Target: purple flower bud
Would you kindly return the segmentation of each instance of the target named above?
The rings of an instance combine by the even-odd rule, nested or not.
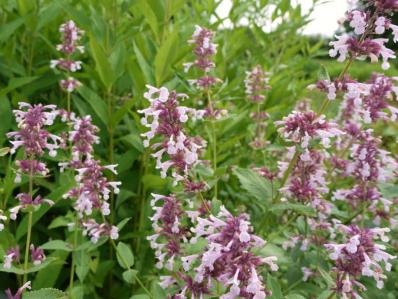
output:
[[[7,298],[8,299],[21,299],[22,297],[22,293],[23,293],[25,289],[31,289],[31,283],[32,282],[28,281],[23,286],[18,289],[15,295],[12,294],[10,289],[8,289],[5,291]]]

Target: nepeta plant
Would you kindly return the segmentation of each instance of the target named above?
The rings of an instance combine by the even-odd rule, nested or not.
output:
[[[2,260],[0,271],[17,281],[5,291],[7,298],[112,298],[126,298],[193,299],[372,298],[381,294],[395,296],[397,272],[397,240],[393,238],[398,228],[396,187],[398,163],[395,144],[398,89],[397,78],[377,73],[362,82],[356,79],[350,69],[358,61],[381,62],[382,70],[392,67],[395,54],[390,45],[398,41],[398,26],[392,23],[398,7],[397,0],[366,0],[357,8],[350,8],[342,22],[349,30],[330,43],[329,56],[344,64],[340,75],[330,77],[326,72],[321,79],[305,88],[313,78],[312,64],[303,65],[315,57],[317,47],[292,38],[284,30],[267,33],[262,31],[264,7],[259,1],[234,1],[230,16],[233,26],[216,31],[220,18],[208,28],[196,25],[192,35],[184,29],[175,13],[182,4],[191,13],[202,5],[201,1],[184,4],[171,1],[152,14],[135,8],[152,9],[155,2],[138,1],[130,6],[122,0],[129,23],[117,18],[118,5],[106,6],[104,21],[92,6],[93,19],[81,19],[90,46],[79,81],[70,76],[83,68],[76,56],[84,52],[84,32],[72,20],[60,25],[61,43],[56,47],[61,57],[50,62],[50,67],[63,76],[59,83],[66,101],[56,105],[20,103],[14,112],[17,129],[8,133],[10,148],[0,148],[0,157],[11,152],[4,179],[0,179],[0,249]],[[295,17],[299,14],[287,1],[276,2],[272,19],[283,20],[282,27],[295,32],[302,20]],[[66,5],[64,10],[75,16],[81,15],[74,5]],[[181,51],[176,48],[184,34],[189,43]],[[201,11],[200,20],[211,19],[212,13]],[[9,84],[18,85],[37,77],[27,77]],[[27,58],[31,66],[36,54],[28,51]],[[256,54],[263,44],[273,49]],[[207,11],[212,10],[217,1],[209,1]],[[56,286],[66,291],[49,289],[45,286]],[[239,14],[247,6],[251,14]],[[133,99],[122,96],[131,90]],[[16,63],[16,74],[24,73]],[[6,32],[19,24],[17,20]],[[286,54],[296,51],[297,57]],[[106,139],[106,149],[100,144]]]

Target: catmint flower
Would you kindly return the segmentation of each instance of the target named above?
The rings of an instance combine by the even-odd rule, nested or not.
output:
[[[201,78],[193,80],[189,80],[189,84],[195,85],[199,88],[204,89],[208,89],[220,80],[212,76],[208,73],[216,66],[212,60],[217,51],[217,45],[212,42],[213,37],[214,33],[210,30],[196,25],[195,27],[195,31],[192,36],[192,39],[187,42],[195,45],[193,52],[195,54],[196,58],[194,62],[184,63],[184,71],[188,72],[191,67],[197,68],[205,74]]]
[[[60,85],[62,89],[63,89],[70,93],[71,92],[75,91],[74,90],[82,85],[81,82],[80,82],[72,77],[69,76],[68,79],[62,80],[60,81]]]
[[[20,210],[26,208],[30,206],[39,206],[43,203],[45,203],[51,206],[55,203],[51,200],[47,199],[43,199],[40,195],[36,196],[33,200],[32,196],[27,193],[21,193],[16,196],[16,197],[19,201],[20,204],[10,209],[10,219],[15,221]]]
[[[3,211],[0,208],[0,233],[4,228],[4,223],[1,223],[7,221],[8,218],[4,215]]]
[[[398,10],[398,1],[396,0],[370,0],[369,2],[371,3],[377,8],[386,12],[394,11]]]
[[[81,69],[81,61],[77,61],[62,59],[58,59],[60,60],[51,60],[51,64],[50,67],[53,68],[59,67],[60,69],[72,72],[76,72],[76,71]]]
[[[71,20],[61,25],[59,31],[63,33],[62,38],[62,44],[57,45],[57,50],[64,54],[66,57],[55,60],[51,60],[50,65],[51,68],[58,68],[67,72],[75,72],[81,69],[82,62],[74,60],[70,57],[77,51],[84,53],[84,47],[78,44],[85,32],[77,27],[73,20]],[[68,75],[67,78],[60,81],[60,87],[64,90],[70,93],[74,91],[78,87],[82,85],[79,81]]]
[[[186,134],[183,127],[190,117],[194,119],[203,118],[205,110],[197,110],[179,105],[178,98],[185,97],[185,95],[178,94],[173,91],[171,93],[164,87],[159,89],[148,85],[149,90],[143,96],[150,101],[150,107],[137,112],[145,115],[140,122],[145,126],[151,130],[141,135],[146,138],[143,146],[148,147],[152,139],[157,135],[161,137],[160,141],[152,145],[152,149],[158,150],[152,156],[156,158],[156,168],[160,170],[162,179],[166,177],[169,169],[172,169],[172,176],[176,183],[187,178],[189,170],[195,165],[200,163],[199,156],[202,149],[205,145],[204,141],[199,138],[191,137]]]
[[[31,283],[32,282],[28,281],[18,289],[15,295],[12,294],[10,289],[7,289],[5,292],[7,299],[21,299],[22,297],[23,292],[27,289],[30,290],[31,288]]]
[[[119,233],[118,228],[107,223],[98,224],[94,219],[88,219],[87,221],[83,221],[82,226],[83,224],[83,235],[87,235],[89,236],[92,243],[97,243],[100,237],[104,237],[103,236],[111,238],[113,240],[115,240],[119,238]]]
[[[315,272],[313,271],[309,268],[305,267],[301,267],[301,270],[303,274],[303,280],[304,282],[308,281],[309,278],[315,275]]]
[[[367,23],[367,17],[366,13],[356,10],[352,11],[348,14],[347,20],[350,21],[350,26],[355,29],[355,34],[359,35],[364,33]]]
[[[40,265],[46,258],[45,254],[44,256],[44,251],[40,247],[34,248],[36,247],[32,244],[30,245],[31,257],[32,263],[35,265]]]
[[[81,217],[84,215],[91,215],[94,209],[98,210],[105,216],[110,214],[109,203],[107,202],[112,191],[116,194],[120,191],[119,187],[122,182],[112,181],[108,181],[103,172],[106,170],[111,170],[114,174],[118,174],[115,169],[116,165],[101,166],[99,161],[93,160],[86,160],[80,168],[75,169],[77,173],[75,177],[77,185],[62,197],[67,198],[76,199],[75,208]]]
[[[20,110],[13,110],[18,124],[19,131],[11,132],[7,133],[7,137],[15,140],[11,141],[12,147],[10,153],[14,154],[19,147],[23,147],[27,156],[32,157],[38,157],[43,155],[45,150],[48,150],[50,156],[56,156],[56,151],[59,146],[60,138],[52,134],[45,130],[45,126],[51,126],[58,113],[55,105],[48,105],[44,106],[40,104],[31,106],[29,103],[20,102],[19,105]]]
[[[337,60],[340,62],[346,61],[347,56],[352,55],[353,58],[362,59],[368,57],[370,58],[371,62],[377,62],[379,57],[381,57],[383,61],[382,68],[387,70],[390,66],[388,60],[396,58],[393,51],[387,48],[384,44],[389,40],[381,38],[373,39],[367,38],[363,41],[347,35],[340,36],[336,36],[337,40],[329,43],[334,48],[329,51],[329,56],[334,57],[339,56]]]
[[[246,93],[249,100],[256,103],[264,101],[265,97],[263,93],[271,87],[268,86],[269,80],[268,75],[270,74],[265,72],[260,65],[256,65],[250,72],[246,72],[246,77],[245,81]]]
[[[6,255],[4,256],[3,263],[3,267],[6,269],[10,269],[12,265],[12,262],[19,262],[20,256],[19,246],[16,246],[16,247],[8,249]]]
[[[196,273],[195,277],[195,281],[200,283],[208,280],[209,276],[223,283],[228,292],[220,298],[265,298],[269,293],[265,288],[263,283],[257,272],[257,268],[263,265],[268,265],[273,272],[279,269],[275,262],[277,258],[273,256],[262,258],[252,253],[253,249],[261,247],[265,245],[265,241],[258,237],[252,234],[252,229],[248,220],[248,216],[244,214],[235,217],[231,214],[222,206],[217,217],[210,215],[209,219],[198,217],[196,218],[197,224],[192,230],[194,235],[190,242],[195,242],[200,238],[206,237],[208,243],[206,250],[201,256],[199,265],[196,267],[192,266]]]
[[[148,237],[147,238],[152,248],[156,251],[155,254],[158,261],[156,265],[157,268],[162,268],[165,266],[170,272],[173,268],[175,258],[180,254],[182,239],[186,238],[187,231],[183,229],[180,218],[183,213],[181,203],[174,195],[166,196],[156,194],[152,194],[153,198],[151,201],[151,205],[155,212],[155,214],[151,217],[152,225],[155,234]],[[157,202],[162,202],[162,206],[157,206]],[[164,241],[160,242],[162,238]]]
[[[341,135],[343,132],[339,130],[337,124],[326,120],[324,115],[317,117],[315,113],[311,111],[305,112],[301,112],[293,111],[288,117],[284,117],[282,121],[276,121],[275,124],[280,127],[278,130],[287,141],[291,141],[300,144],[303,149],[308,148],[310,141],[320,139],[324,147],[329,147],[331,138]]]
[[[329,258],[334,261],[336,276],[336,292],[342,296],[358,296],[355,288],[357,285],[362,292],[364,289],[358,280],[363,276],[372,277],[375,279],[378,288],[383,288],[385,276],[381,263],[383,263],[386,271],[391,271],[391,265],[390,260],[397,258],[385,252],[385,246],[374,242],[379,239],[383,242],[388,242],[388,238],[385,234],[391,230],[387,228],[382,228],[362,229],[354,225],[350,226],[346,226],[339,224],[338,228],[343,234],[345,242],[342,244],[326,244],[324,245],[330,252]]]
[[[57,45],[57,50],[62,52],[67,55],[69,55],[73,53],[77,50],[81,52],[82,54],[84,51],[84,47],[79,45],[78,44],[78,43],[81,39],[84,33],[84,31],[78,28],[73,20],[70,20],[60,26],[59,30],[62,34],[63,32],[62,40],[62,44]]]

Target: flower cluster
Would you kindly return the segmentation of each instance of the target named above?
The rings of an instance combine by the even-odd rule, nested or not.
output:
[[[324,114],[318,117],[313,111],[301,112],[293,111],[288,117],[284,117],[282,121],[276,121],[275,124],[280,127],[278,130],[287,141],[291,141],[295,143],[299,143],[303,149],[307,149],[311,141],[320,139],[324,147],[328,148],[330,145],[330,139],[338,136],[343,133],[338,127],[336,123],[326,120]]]
[[[203,110],[197,110],[179,105],[178,98],[185,97],[185,95],[178,94],[175,92],[170,92],[164,87],[159,89],[148,85],[149,90],[143,96],[150,101],[150,107],[137,111],[144,115],[140,122],[145,126],[151,130],[141,135],[146,138],[143,146],[148,147],[152,139],[157,135],[161,137],[160,141],[152,145],[153,149],[158,151],[151,155],[156,158],[156,168],[161,170],[161,178],[165,178],[169,169],[172,168],[172,176],[175,180],[175,183],[182,180],[187,180],[189,171],[193,166],[200,162],[199,156],[202,150],[205,146],[205,142],[199,138],[187,136],[182,125],[188,121],[189,116],[195,119],[202,119],[206,112]]]
[[[119,234],[118,229],[116,226],[111,225],[107,223],[103,223],[99,224],[93,219],[88,219],[87,221],[83,221],[82,224],[84,229],[83,231],[83,235],[87,235],[89,236],[92,243],[97,243],[98,239],[103,236],[109,237],[113,240],[115,240],[119,238]]]
[[[75,203],[75,208],[81,218],[84,215],[91,215],[94,208],[100,211],[102,215],[106,216],[110,214],[110,212],[108,200],[112,191],[117,194],[119,191],[119,186],[122,182],[110,181],[104,176],[104,170],[109,170],[115,174],[117,174],[115,167],[118,165],[113,165],[101,166],[99,161],[91,159],[84,162],[81,168],[76,169],[77,174],[75,177],[77,186],[64,195],[64,198],[68,198],[76,200]]]
[[[156,194],[152,194],[153,198],[151,201],[151,205],[155,212],[155,214],[151,217],[152,225],[155,234],[146,238],[150,241],[151,248],[155,250],[155,254],[158,261],[156,265],[157,268],[163,268],[165,265],[165,261],[167,258],[166,268],[172,272],[175,258],[181,254],[181,244],[186,240],[188,231],[182,227],[181,218],[183,212],[181,203],[174,195],[166,196]],[[161,200],[163,205],[159,207],[155,205]]]
[[[195,227],[191,229],[194,234],[191,240],[194,244],[200,238],[205,237],[208,243],[204,251],[201,255],[192,257],[187,257],[189,262],[185,264],[185,270],[194,269],[195,275],[194,280],[199,283],[206,282],[210,289],[212,278],[221,283],[227,288],[228,292],[220,297],[224,299],[231,299],[240,297],[245,298],[264,298],[271,293],[266,290],[261,278],[258,275],[258,267],[264,265],[268,265],[272,271],[277,271],[278,267],[274,262],[278,259],[274,256],[262,258],[253,253],[254,248],[262,248],[266,242],[256,235],[253,235],[248,216],[244,214],[235,217],[222,206],[219,213],[216,217],[212,215],[208,218],[197,217]],[[194,261],[199,261],[198,266],[194,266]]]
[[[255,103],[263,102],[265,99],[264,92],[270,88],[268,84],[269,82],[269,73],[264,72],[264,71],[260,65],[257,65],[250,71],[246,73],[246,78],[244,82],[245,83],[246,93],[249,100]]]
[[[208,89],[219,80],[208,73],[215,67],[214,61],[213,63],[212,58],[216,53],[217,45],[212,42],[213,37],[214,33],[210,30],[196,25],[196,29],[192,36],[192,39],[187,42],[195,45],[193,52],[197,59],[193,62],[185,63],[184,68],[186,72],[193,66],[201,70],[204,74],[202,77],[196,80],[189,80],[190,83],[197,86],[199,88]]]
[[[372,62],[377,62],[380,57],[383,61],[382,68],[387,70],[390,66],[388,60],[396,57],[393,51],[385,46],[389,39],[383,38],[375,38],[375,35],[385,34],[386,30],[391,30],[393,34],[393,41],[398,42],[398,26],[394,25],[389,17],[391,10],[395,10],[396,3],[393,1],[369,1],[371,6],[375,6],[371,9],[366,11],[355,9],[349,12],[346,19],[349,23],[349,26],[354,29],[355,37],[348,34],[337,36],[337,40],[330,43],[333,47],[329,53],[331,57],[339,56],[338,61],[343,62],[348,56],[351,59],[364,59],[369,57]]]
[[[19,103],[20,110],[15,110],[14,112],[18,125],[19,131],[11,132],[6,136],[13,139],[11,142],[12,146],[11,153],[15,153],[18,148],[24,148],[25,159],[15,161],[17,168],[15,182],[17,183],[21,182],[23,174],[31,178],[34,176],[46,176],[49,171],[45,163],[37,159],[44,155],[47,150],[51,157],[56,156],[61,140],[61,138],[49,132],[45,127],[54,124],[54,120],[59,113],[54,105],[50,105],[44,106],[40,104],[36,105],[32,105],[25,103]],[[15,220],[17,215],[21,209],[31,206],[39,206],[44,202],[51,205],[54,203],[51,200],[43,199],[38,195],[34,200],[32,194],[24,193],[20,193],[15,197],[19,200],[20,204],[10,209],[10,219]]]
[[[5,256],[4,255],[3,266],[6,269],[10,269],[12,265],[13,262],[18,263],[20,263],[20,251],[19,246],[17,246],[8,249]],[[39,247],[35,248],[35,247],[32,243],[30,246],[31,258],[31,262],[35,265],[40,265],[46,258],[45,254],[43,249]]]
[[[68,92],[72,92],[82,84],[79,81],[68,75],[70,72],[75,72],[81,69],[82,62],[73,60],[71,56],[77,51],[83,54],[84,50],[84,46],[79,45],[79,40],[80,41],[84,32],[75,25],[74,21],[70,20],[60,26],[59,31],[63,33],[62,44],[57,45],[57,50],[63,53],[67,57],[56,60],[51,60],[50,68],[58,68],[62,70],[67,72],[68,76],[66,79],[60,81],[60,87]]]
[[[47,199],[43,199],[40,195],[37,196],[33,199],[31,195],[27,193],[20,193],[15,197],[19,200],[20,204],[10,209],[10,219],[15,221],[20,210],[25,208],[39,206],[43,203],[45,203],[51,206],[55,203],[51,200]]]
[[[167,196],[153,194],[153,199],[151,203],[155,212],[152,218],[155,234],[148,237],[152,248],[156,251],[157,263],[158,268],[165,268],[170,271],[176,271],[179,279],[169,276],[162,277],[161,285],[166,288],[174,285],[178,285],[179,292],[172,298],[185,298],[190,295],[194,298],[200,298],[206,294],[212,294],[215,282],[223,284],[226,290],[220,298],[228,299],[239,298],[264,298],[271,293],[266,290],[261,278],[258,274],[258,268],[264,265],[269,265],[272,271],[276,271],[279,267],[275,264],[276,256],[262,258],[254,253],[255,248],[262,248],[266,243],[260,237],[253,235],[248,216],[245,214],[235,217],[222,206],[217,216],[209,215],[207,211],[201,207],[196,210],[186,209],[180,200],[173,195]],[[189,244],[202,244],[205,240],[205,245],[197,252],[186,253]],[[162,206],[157,206],[158,202],[162,202]]]
[[[393,85],[397,78],[391,78],[378,74],[374,74],[369,81],[365,83],[361,83],[353,81],[347,84],[347,90],[344,96],[344,100],[341,106],[340,117],[344,120],[349,120],[353,119],[356,122],[361,122],[365,124],[369,124],[381,120],[389,120],[393,121],[397,120],[398,110],[393,104],[397,102],[394,99],[398,93],[398,87]]]
[[[384,283],[383,281],[387,276],[383,273],[382,262],[386,271],[391,271],[391,265],[390,260],[397,258],[385,252],[385,246],[374,241],[379,239],[384,242],[388,242],[388,237],[384,234],[390,231],[388,228],[382,228],[362,229],[354,225],[349,226],[339,225],[338,227],[343,234],[345,242],[342,244],[327,244],[323,245],[330,251],[330,259],[334,261],[334,270],[336,274],[336,286],[335,291],[346,299],[349,296],[355,298],[360,298],[357,290],[363,291],[366,290],[365,286],[358,281],[362,276],[374,278],[379,289],[383,288]]]

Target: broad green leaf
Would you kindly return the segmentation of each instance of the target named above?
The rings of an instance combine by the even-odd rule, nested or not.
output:
[[[1,26],[0,35],[0,43],[5,41],[21,26],[24,22],[24,21],[23,17],[20,17],[8,23]]]
[[[29,292],[24,292],[22,299],[67,299],[68,297],[66,293],[60,290],[51,288],[46,288],[42,289]]]
[[[7,87],[0,91],[0,96],[6,95],[8,93],[18,88],[28,84],[32,82],[38,78],[38,76],[33,76],[29,77],[25,77],[13,78],[10,79]]]
[[[125,271],[124,271],[122,275],[123,278],[127,283],[132,284],[134,283],[138,272],[137,270],[130,269]]]
[[[133,46],[134,52],[139,66],[145,77],[147,83],[150,84],[154,84],[154,78],[153,71],[151,67],[141,52],[135,41],[133,44]],[[132,78],[133,82],[134,80],[134,74],[131,74]]]
[[[271,299],[283,299],[284,297],[282,293],[281,288],[278,282],[275,278],[270,275],[268,275],[267,278],[267,285],[272,292],[272,296],[268,297]]]
[[[309,206],[306,206],[302,204],[294,203],[283,203],[279,204],[274,204],[270,209],[270,211],[275,212],[283,212],[287,210],[291,210],[301,215],[311,216],[315,216],[317,214],[316,213],[315,209]]]
[[[265,179],[258,174],[253,171],[249,169],[236,168],[232,171],[238,178],[243,188],[252,196],[261,202],[267,203],[271,201],[271,184]]]
[[[150,299],[150,297],[148,295],[144,294],[140,294],[138,295],[134,295],[131,297],[129,298],[132,299]]]
[[[171,68],[176,52],[178,40],[178,33],[177,28],[174,28],[174,31],[168,35],[166,41],[162,43],[156,55],[154,64],[155,68],[155,72],[156,82],[159,87],[163,83],[170,73]]]
[[[93,91],[89,88],[85,86],[81,86],[78,90],[79,94],[85,99],[95,112],[101,121],[106,125],[107,125],[109,120],[108,117],[107,106],[104,100]]]
[[[132,133],[123,137],[122,140],[130,144],[137,150],[141,153],[143,153],[145,150],[141,139],[140,136],[134,133]]]
[[[129,111],[134,104],[136,102],[132,99],[128,100],[122,105],[122,106],[118,108],[111,118],[111,124],[114,129]]]
[[[115,74],[109,62],[107,55],[106,56],[104,49],[97,42],[94,36],[90,34],[90,46],[94,59],[96,63],[96,67],[102,82],[106,88],[107,91],[110,91],[112,84],[115,82],[116,78]]]
[[[117,259],[121,267],[122,267],[125,269],[131,268],[134,264],[134,256],[131,249],[127,244],[120,242],[119,242],[117,246]]]
[[[72,245],[62,240],[52,240],[40,246],[42,249],[47,250],[59,250],[68,251],[72,251]]]
[[[159,26],[158,22],[157,17],[153,11],[147,0],[138,0],[135,5],[134,8],[133,13],[138,11],[140,13],[144,16],[144,21],[147,22],[151,29],[157,41],[158,39],[159,41],[159,34],[158,30]]]

